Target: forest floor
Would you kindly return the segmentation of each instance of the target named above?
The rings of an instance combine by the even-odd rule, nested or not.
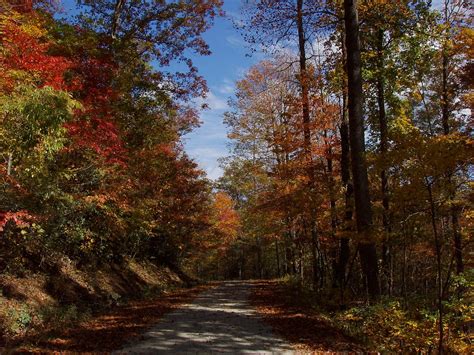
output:
[[[253,282],[254,289],[251,298],[252,305],[257,311],[260,316],[264,318],[265,322],[271,326],[275,333],[292,343],[299,353],[332,353],[363,352],[367,351],[361,341],[347,335],[335,326],[319,312],[313,308],[309,302],[304,302],[304,297],[298,294],[284,283],[277,280],[266,280]]]
[[[121,346],[125,338],[139,335],[152,324],[156,323],[161,315],[174,309],[187,302],[208,286],[188,289],[195,282],[179,270],[147,261],[124,260],[120,263],[111,263],[89,268],[80,268],[64,257],[48,260],[44,269],[33,272],[25,269],[21,272],[0,273],[0,354],[7,353],[16,349],[44,351],[45,352],[66,350],[77,351],[113,350]]]

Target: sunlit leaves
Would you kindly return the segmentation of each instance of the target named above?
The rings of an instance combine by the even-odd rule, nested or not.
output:
[[[66,138],[66,131],[63,124],[72,119],[73,111],[81,106],[65,92],[55,90],[49,87],[37,88],[26,86],[16,88],[10,95],[0,96],[1,133],[2,139],[0,145],[4,153],[9,152],[22,157],[32,154],[32,150],[42,151],[46,154],[51,154],[58,151],[64,146]]]
[[[4,75],[0,84],[0,91],[9,91],[18,83],[27,83],[38,86],[50,86],[56,89],[64,89],[68,86],[64,79],[65,72],[71,67],[72,63],[64,58],[48,55],[48,51],[50,44],[47,40],[44,29],[42,28],[38,18],[27,18],[26,22],[20,22],[20,25],[12,19],[2,17],[1,30],[1,37],[3,42],[0,48],[1,53],[0,60],[0,67],[4,71]]]
[[[165,74],[156,72],[150,64],[151,57],[124,38],[125,47],[110,47],[106,34],[56,21],[47,14],[35,12],[22,15],[12,12],[2,18],[0,66],[4,74],[0,81],[0,189],[0,224],[13,224],[10,232],[13,238],[22,222],[20,216],[23,212],[36,216],[44,232],[36,236],[43,242],[36,252],[55,251],[86,263],[119,259],[124,256],[157,257],[164,261],[173,263],[203,247],[196,237],[207,233],[215,222],[209,185],[196,165],[181,150],[180,136],[197,125],[197,112],[162,89],[168,80]],[[163,45],[169,50],[166,61],[179,57],[188,46],[205,52],[206,44],[196,39],[208,25],[205,19],[212,16],[218,1],[192,5],[192,9],[203,15],[197,23],[177,23],[185,33],[192,31],[195,38],[183,39],[182,49],[172,48],[165,38],[156,39],[156,48]],[[199,96],[205,86],[198,79],[195,68],[191,68],[192,77],[182,76],[191,85],[175,88],[183,95]],[[159,16],[161,10],[148,8],[154,15]],[[182,3],[182,11],[188,11],[190,4]],[[176,32],[163,34],[171,37],[181,30],[176,26]],[[88,20],[83,19],[81,25],[87,27]],[[29,233],[27,225],[20,233]]]

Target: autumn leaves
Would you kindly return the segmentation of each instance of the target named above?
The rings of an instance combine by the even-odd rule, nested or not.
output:
[[[229,205],[219,195],[215,197],[204,174],[182,149],[181,136],[197,125],[197,112],[190,105],[191,98],[202,95],[207,87],[184,52],[191,49],[201,54],[208,54],[207,46],[201,37],[219,11],[220,1],[164,2],[152,7],[148,2],[123,2],[123,6],[115,6],[115,1],[85,1],[79,9],[80,17],[63,20],[36,5],[19,13],[10,8],[1,13],[0,64],[2,75],[0,79],[0,224],[2,230],[0,271],[19,272],[34,265],[39,270],[46,264],[24,261],[56,259],[60,254],[82,265],[122,261],[126,257],[147,258],[176,264],[207,248],[202,245],[217,235],[228,234]],[[166,65],[177,58],[188,63],[189,72],[177,73],[166,70]],[[162,65],[152,67],[152,60]]]

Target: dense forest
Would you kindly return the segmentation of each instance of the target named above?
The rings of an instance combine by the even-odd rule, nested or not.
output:
[[[133,18],[118,19],[119,10],[112,1],[87,1],[83,3],[85,10],[74,23],[56,20],[53,14],[55,3],[37,3],[38,10],[14,7],[2,12],[1,101],[1,163],[0,225],[2,233],[0,270],[13,270],[42,264],[42,259],[59,252],[82,264],[116,262],[122,257],[147,258],[151,257],[175,263],[203,249],[200,245],[219,238],[219,220],[226,215],[225,196],[214,195],[204,174],[183,150],[181,137],[199,123],[198,110],[190,104],[192,98],[203,95],[206,90],[206,84],[185,54],[186,49],[208,55],[208,48],[201,37],[219,11],[219,1],[186,2],[153,6],[139,2],[126,10],[135,13]],[[183,61],[188,69],[182,73],[157,70],[173,60]],[[152,66],[151,62],[159,62],[162,66]]]
[[[473,81],[473,31],[471,26],[472,14],[467,1],[444,1],[435,9],[430,1],[260,1],[245,8],[245,20],[239,25],[251,46],[263,46],[269,57],[251,68],[237,84],[237,91],[225,119],[232,140],[232,155],[223,161],[225,172],[217,186],[231,196],[241,217],[241,234],[227,252],[232,262],[221,272],[228,277],[256,277],[256,278],[290,276],[300,288],[307,289],[315,297],[315,303],[328,302],[343,308],[355,300],[373,300],[375,307],[355,310],[344,315],[352,326],[365,328],[366,333],[383,327],[388,333],[381,335],[380,342],[386,341],[389,350],[443,348],[443,341],[450,341],[472,314],[472,168],[473,151],[471,110]],[[389,341],[381,337],[396,333],[400,322],[406,322]]]
[[[53,273],[56,260],[65,258],[80,268],[95,268],[132,259],[167,265],[196,279],[280,279],[350,334],[367,336],[378,350],[469,352],[473,295],[473,121],[473,46],[472,11],[470,1],[446,0],[433,4],[428,0],[362,0],[358,1],[280,0],[243,1],[241,19],[235,23],[251,51],[264,53],[266,57],[241,76],[223,119],[231,142],[231,153],[221,159],[224,176],[212,182],[186,153],[182,138],[199,125],[199,98],[206,97],[207,85],[189,56],[211,54],[203,36],[217,16],[224,16],[221,0],[137,1],[115,0],[79,0],[80,13],[65,20],[57,16],[61,5],[54,1],[0,1],[0,273],[21,276],[33,272]],[[172,63],[179,62],[183,71],[172,70]]]

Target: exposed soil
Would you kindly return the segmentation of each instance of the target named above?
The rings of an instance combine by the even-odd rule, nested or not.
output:
[[[298,296],[290,289],[283,284],[277,281],[256,281],[253,288],[254,292],[251,296],[251,302],[258,312],[273,329],[279,335],[296,346],[299,351],[305,352],[359,352],[364,351],[364,347],[358,340],[344,334],[341,330],[336,328],[313,309],[308,306],[298,302]]]

